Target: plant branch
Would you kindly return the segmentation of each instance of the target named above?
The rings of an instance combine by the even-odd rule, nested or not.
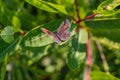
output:
[[[96,40],[95,40],[97,47],[101,57],[105,71],[107,72],[105,73],[109,73],[109,69],[107,61],[103,52],[103,50],[101,44]]]
[[[87,46],[86,44],[87,48],[87,53],[86,66],[85,75],[85,79],[83,80],[90,80],[90,73],[92,64],[91,55],[90,42],[90,37],[88,37]]]
[[[75,1],[75,7],[78,20],[79,22],[81,20],[80,17],[79,13],[78,4],[77,0],[73,0]]]
[[[82,21],[84,21],[92,18],[98,14],[99,13],[95,13],[95,14],[90,15],[81,20]]]

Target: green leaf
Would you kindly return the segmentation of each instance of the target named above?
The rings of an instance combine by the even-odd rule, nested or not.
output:
[[[48,50],[50,46],[48,44],[48,46],[34,47],[27,47],[24,49],[31,51],[31,54],[33,54],[33,56],[30,57],[32,58],[28,61],[28,65],[31,65],[39,60],[44,56],[47,55],[48,51]],[[36,54],[34,54],[34,53],[35,53]]]
[[[14,32],[13,27],[9,26],[6,27],[2,30],[0,35],[1,37],[5,42],[10,43],[14,40]]]
[[[25,34],[21,42],[21,44],[24,48],[25,46],[30,47],[38,47],[47,45],[53,43],[53,40],[48,36],[40,30],[40,26],[38,26],[32,29],[32,30],[27,33],[26,32],[26,36]],[[57,20],[53,21],[49,23],[42,25],[44,27],[51,31],[53,31],[57,30],[57,29],[60,25],[62,21],[63,20]]]
[[[21,46],[26,47],[24,46],[31,47],[38,47],[42,46],[47,45],[53,42],[53,41],[50,37],[45,34],[44,35],[42,34],[41,33],[40,27],[39,26],[33,29],[27,33],[26,34],[23,38],[21,42]]]
[[[6,26],[11,25],[13,25],[15,31],[20,31],[21,25],[19,18],[17,16],[13,16],[16,15],[14,13],[16,12],[9,10],[11,9],[8,9],[2,0],[0,0],[0,13],[1,11],[0,17],[1,15],[0,22],[4,23],[2,24],[4,25],[8,25]]]
[[[16,73],[16,80],[23,80],[23,76],[20,68],[18,67],[17,66]]]
[[[8,56],[6,56],[4,60],[0,63],[1,67],[0,65],[0,80],[4,80],[6,71],[6,68]]]
[[[31,78],[28,71],[27,67],[24,67],[23,65],[22,69],[22,73],[24,77],[25,80],[31,80]]]
[[[26,30],[30,30],[36,26],[40,24],[41,21],[37,18],[31,14],[27,12],[23,12],[23,13],[18,14],[20,15],[14,16],[18,18],[18,19],[17,23],[15,20],[16,24],[15,23],[16,27],[18,22],[20,28],[21,25],[22,28]]]
[[[120,5],[120,0],[106,0],[102,2],[98,7],[98,11],[104,11],[104,7],[105,9],[106,10],[112,10],[116,8],[116,7]]]
[[[73,36],[72,40],[70,44],[71,47],[70,47],[67,60],[68,67],[72,70],[74,70],[80,67],[81,65],[81,63],[82,65],[85,60],[86,54],[86,44],[88,36],[87,32],[83,29],[80,29],[79,33]]]
[[[113,15],[119,13],[120,13],[120,10],[115,10],[116,7],[120,5],[120,0],[106,0],[100,4],[97,9],[97,13],[99,13],[105,16],[108,16]]]
[[[120,80],[120,79],[117,78],[112,75],[104,73],[105,72],[97,71],[92,71],[91,74],[91,79],[94,80]]]
[[[2,18],[1,16],[0,20],[4,23],[5,26],[7,21],[8,24],[12,23],[11,22],[11,20],[14,14],[13,12],[8,9],[5,5],[2,0],[0,0],[0,10]]]
[[[21,29],[21,23],[18,17],[17,16],[13,16],[12,23],[15,30],[15,32],[17,32],[21,30],[20,27]]]
[[[101,38],[107,38],[115,42],[119,42],[120,38],[119,36],[120,34],[120,29],[90,29],[91,33],[92,31],[93,36],[95,36]]]
[[[89,27],[93,29],[119,29],[120,28],[119,24],[120,26],[120,19],[114,18],[107,18],[105,19],[93,19],[85,21],[85,22],[87,25]]]
[[[89,7],[88,4],[89,6],[89,1],[85,0],[87,1],[83,0],[77,0],[79,12],[80,17],[83,18],[84,18],[89,11]],[[76,12],[75,10],[74,12]],[[73,5],[74,5],[74,4],[73,3]],[[75,13],[75,15],[76,15],[76,14]]]
[[[60,5],[58,5],[48,2],[41,0],[25,0],[25,1],[34,6],[40,9],[50,12],[59,13],[59,12],[62,13],[67,14],[67,11],[66,11],[64,6]]]

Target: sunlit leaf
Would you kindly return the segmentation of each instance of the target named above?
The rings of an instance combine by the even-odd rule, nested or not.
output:
[[[15,30],[15,32],[20,31],[21,25],[21,23],[18,17],[17,16],[13,16],[13,18],[12,23]]]
[[[103,72],[99,71],[93,71],[92,70],[91,75],[92,80],[120,80],[120,79],[117,78],[109,74],[107,74]],[[103,76],[104,76],[104,77],[103,78]]]
[[[97,11],[99,13],[105,16],[113,15],[119,13],[120,13],[120,10],[116,10],[114,9],[120,5],[120,0],[106,0],[104,1],[98,6]]]
[[[41,47],[26,47],[26,50],[28,50],[32,52],[30,53],[34,55],[32,56],[31,55],[31,59],[28,61],[28,65],[31,65],[36,62],[44,56],[47,55],[48,51],[48,50],[50,46],[43,46]],[[34,54],[34,53],[35,53],[36,54]]]
[[[68,67],[72,70],[74,70],[80,67],[82,63],[83,64],[84,63],[86,55],[86,44],[88,36],[86,31],[84,29],[80,29],[80,30],[78,34],[73,36],[72,39],[72,40],[70,44],[71,47],[70,47],[67,60]]]
[[[25,1],[34,6],[40,9],[50,12],[59,13],[60,12],[66,14],[67,14],[67,13],[64,6],[60,5],[58,5],[48,2],[41,0],[25,0]]]
[[[120,0],[107,0],[103,1],[98,7],[98,10],[101,11],[108,10],[112,10],[118,6],[120,5]]]
[[[13,36],[14,32],[13,27],[9,26],[6,27],[2,30],[0,35],[3,40],[8,43],[11,43],[14,39],[14,34]]]
[[[38,47],[46,45],[53,43],[53,40],[48,36],[42,32],[40,28],[42,27],[38,26],[32,29],[32,30],[27,33],[26,34],[23,38],[21,42],[21,46],[22,45],[29,47],[29,46],[32,47]],[[49,23],[42,25],[44,27],[51,31],[53,31],[57,30],[57,29],[60,25],[62,21],[63,20],[57,20],[53,21]]]

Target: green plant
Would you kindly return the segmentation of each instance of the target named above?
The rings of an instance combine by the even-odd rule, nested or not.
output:
[[[120,28],[119,30],[120,21],[119,16],[120,18],[120,0],[101,0],[97,1],[93,0],[0,0],[0,58],[0,80],[90,80],[90,78],[93,80],[120,80],[120,67],[119,69],[120,63],[120,47],[119,40]],[[53,32],[57,30],[62,21],[66,20],[64,19],[69,19],[71,23],[70,31],[72,34],[71,38],[60,45],[56,43],[48,36],[39,29],[43,27]]]

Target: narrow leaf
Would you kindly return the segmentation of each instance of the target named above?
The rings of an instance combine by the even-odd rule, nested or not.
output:
[[[92,80],[120,80],[120,79],[117,78],[109,74],[107,74],[103,72],[99,71],[93,71],[92,70],[91,75]],[[103,76],[104,76],[104,77],[103,78]]]
[[[97,13],[99,13],[105,16],[108,16],[113,15],[119,13],[120,13],[120,10],[115,9],[116,7],[120,5],[120,0],[106,0],[104,1],[99,5],[97,9]]]
[[[0,54],[0,61],[4,60],[4,58],[8,55],[6,54],[10,54],[12,50],[12,53],[15,49],[20,38],[19,36],[17,39],[16,39],[3,50]]]
[[[100,11],[107,10],[112,10],[118,6],[120,5],[120,0],[107,0],[103,1],[98,7],[99,12]]]
[[[0,63],[1,67],[0,65],[0,80],[4,80],[6,71],[7,60],[8,56],[6,56],[4,60]]]

